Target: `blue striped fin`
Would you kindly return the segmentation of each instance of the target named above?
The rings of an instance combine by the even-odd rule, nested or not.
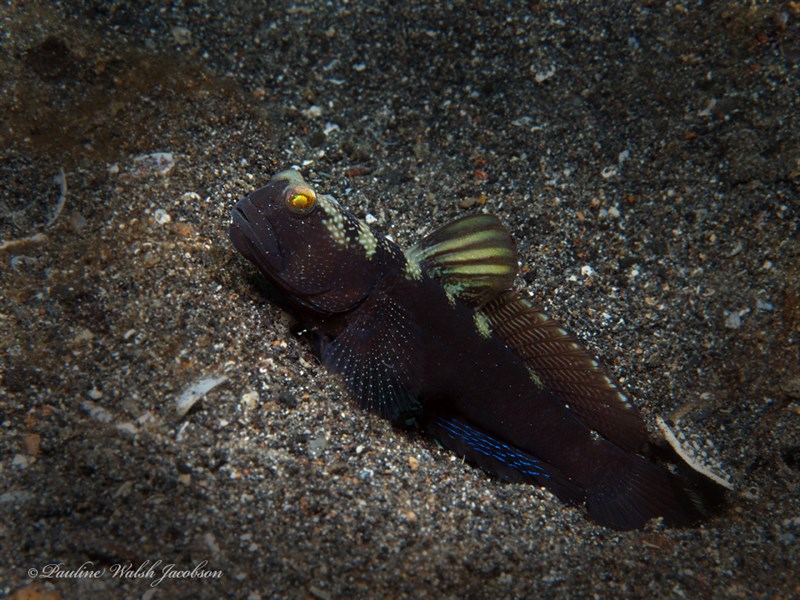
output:
[[[439,417],[435,419],[435,424],[443,430],[453,439],[465,442],[471,449],[480,454],[501,462],[525,475],[536,477],[551,477],[545,470],[542,462],[505,443],[504,443],[489,435],[456,419]]]

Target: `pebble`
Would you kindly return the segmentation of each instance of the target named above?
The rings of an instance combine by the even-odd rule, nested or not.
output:
[[[57,589],[53,588],[50,582],[44,583],[37,581],[16,589],[9,597],[10,600],[61,600],[62,596]]]
[[[603,168],[601,172],[601,176],[605,179],[609,179],[617,175],[619,171],[617,166],[608,166]]]
[[[255,408],[258,400],[258,393],[253,390],[249,390],[243,394],[240,401],[243,407],[248,410]]]
[[[320,434],[308,440],[308,451],[311,458],[315,459],[319,457],[324,451],[328,445],[328,437],[324,434]]]
[[[168,224],[172,220],[170,215],[163,209],[159,208],[153,214],[153,218],[156,223],[160,225]]]
[[[23,442],[27,453],[32,456],[36,456],[39,455],[41,442],[42,440],[41,435],[34,433],[30,433],[23,436]]]
[[[727,315],[725,322],[725,327],[732,329],[738,329],[741,327],[742,321],[740,316],[738,312],[732,312]]]
[[[116,429],[122,432],[127,433],[135,436],[138,432],[138,428],[131,422],[127,421],[116,424]]]
[[[187,45],[191,43],[192,39],[192,35],[191,31],[187,28],[183,27],[174,27],[171,31],[173,38],[178,45]]]
[[[16,454],[12,460],[11,466],[14,467],[23,469],[28,467],[35,461],[34,457],[21,454]]]
[[[417,521],[417,516],[415,512],[411,510],[407,510],[402,512],[403,517],[410,523],[416,523]]]
[[[184,417],[192,407],[210,391],[222,383],[228,380],[228,376],[207,376],[195,381],[183,390],[176,400],[176,411],[179,418]]]
[[[321,117],[322,113],[322,108],[317,105],[313,105],[308,108],[300,112],[306,117],[311,119],[315,119]]]
[[[205,534],[203,538],[206,546],[214,557],[218,556],[221,550],[216,538],[213,533],[210,532]]]
[[[134,487],[134,483],[131,479],[124,482],[116,489],[112,495],[112,498],[116,499],[121,498],[126,498],[130,496]]]
[[[794,377],[782,385],[782,391],[787,400],[796,401],[800,400],[800,377]]]
[[[331,600],[332,597],[330,593],[327,591],[315,586],[311,586],[309,589],[309,594],[315,598],[319,600]]]
[[[34,494],[25,490],[11,490],[0,495],[0,505],[21,505],[31,500],[35,497]]]
[[[154,152],[156,153],[144,154],[134,157],[133,162],[132,174],[137,177],[141,177],[153,174],[157,174],[161,176],[167,175],[175,166],[175,158],[172,152]]]
[[[88,400],[81,403],[81,408],[88,413],[89,416],[94,419],[103,423],[109,423],[113,420],[110,412],[104,408],[95,404],[94,402]]]
[[[760,299],[756,299],[756,306],[757,310],[766,311],[773,311],[775,306],[771,303],[763,301]]]
[[[534,80],[537,84],[541,84],[555,76],[557,70],[555,66],[553,65],[545,69],[534,70]]]

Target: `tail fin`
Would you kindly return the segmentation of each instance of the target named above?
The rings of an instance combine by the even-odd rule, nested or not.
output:
[[[640,528],[653,518],[662,517],[668,526],[679,527],[690,526],[708,516],[723,503],[725,495],[725,488],[684,464],[674,465],[675,473],[668,469],[666,465],[658,463],[633,453],[624,453],[624,462],[597,479],[598,483],[588,492],[586,506],[591,517],[600,524],[617,529],[624,530]]]
[[[520,483],[531,483],[545,486],[564,502],[571,504],[585,504],[591,518],[601,525],[620,530],[640,529],[652,518],[663,517],[668,525],[675,527],[690,526],[710,514],[724,500],[725,488],[693,469],[667,448],[656,449],[675,470],[671,471],[666,465],[632,452],[625,451],[609,442],[603,442],[601,469],[591,475],[591,485],[583,486],[563,472],[544,461],[491,435],[464,421],[453,417],[435,417],[427,423],[427,429],[446,447],[456,452],[486,471],[506,481]]]

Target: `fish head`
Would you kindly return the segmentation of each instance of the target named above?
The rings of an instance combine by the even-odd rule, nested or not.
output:
[[[265,186],[249,194],[238,202],[232,212],[230,235],[236,250],[256,266],[266,278],[300,308],[323,314],[346,312],[361,303],[371,291],[382,269],[381,257],[387,243],[383,238],[379,241],[360,220],[340,207],[332,197],[317,194],[296,170],[278,172]]]

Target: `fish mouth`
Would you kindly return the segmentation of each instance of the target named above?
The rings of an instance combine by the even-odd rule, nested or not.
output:
[[[231,213],[232,219],[229,232],[232,243],[238,252],[248,260],[260,268],[265,274],[276,275],[283,270],[285,262],[275,234],[274,228],[264,213],[256,207],[248,194],[235,205]]]
[[[286,260],[277,239],[274,226],[264,212],[256,206],[249,195],[240,200],[231,211],[231,223],[229,229],[230,238],[236,250],[245,258],[252,263],[269,279],[285,292],[297,297],[305,297],[310,304],[310,298],[330,291],[330,286],[310,289],[303,289],[289,283],[284,276],[286,268]]]

